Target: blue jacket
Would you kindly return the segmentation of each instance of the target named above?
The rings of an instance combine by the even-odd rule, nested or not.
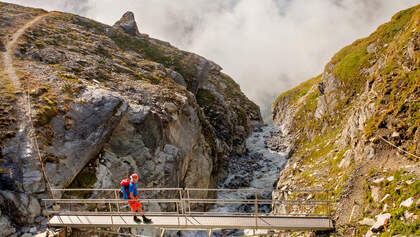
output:
[[[128,191],[129,193],[133,193],[133,196],[136,197],[137,197],[138,193],[137,187],[137,183],[130,182],[129,188]]]
[[[122,187],[121,192],[122,190],[123,198],[123,199],[127,200],[131,199],[129,197],[129,193],[131,193],[132,192],[134,197],[136,197],[138,195],[137,184],[132,182],[131,180],[128,188],[128,193],[126,191],[124,187]]]

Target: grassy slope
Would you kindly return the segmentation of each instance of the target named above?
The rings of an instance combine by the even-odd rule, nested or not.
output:
[[[313,117],[320,91],[316,88],[318,80],[312,79],[280,95],[274,103],[273,108],[277,106],[280,101],[287,100],[290,105],[295,105],[299,98],[306,95],[302,105],[298,106],[292,129],[300,135],[296,143],[296,151],[293,157],[301,160],[302,172],[292,172],[299,185],[308,187],[319,186],[332,190],[333,199],[340,201],[347,179],[357,166],[354,162],[347,168],[339,168],[338,165],[348,147],[343,149],[336,146],[335,142],[339,137],[351,109],[357,106],[357,99],[367,82],[374,84],[377,95],[374,115],[368,120],[364,131],[359,131],[358,137],[375,141],[374,137],[385,130],[385,134],[395,131],[401,134],[400,146],[409,151],[418,155],[420,149],[418,131],[420,124],[420,64],[418,54],[417,60],[407,66],[407,43],[419,32],[420,12],[420,5],[397,13],[390,22],[382,25],[367,38],[357,40],[337,53],[326,67],[333,66],[333,73],[344,85],[341,89],[345,96],[344,100],[340,101],[333,112],[319,121]],[[406,209],[398,207],[400,203],[410,196],[418,199],[420,195],[419,182],[409,185],[404,182],[412,177],[397,166],[394,173],[398,173],[398,179],[384,184],[383,196],[389,193],[392,197],[384,203],[373,205],[369,204],[369,190],[365,190],[365,211],[363,215],[368,216],[379,211],[386,202],[391,206],[389,211],[394,214],[388,227],[392,233],[414,234],[418,235],[420,227],[418,223],[407,223],[400,219]],[[380,58],[384,59],[384,68],[375,72],[370,76],[360,73],[364,69],[368,68]],[[376,169],[367,177],[390,175]],[[366,49],[372,43],[378,46],[376,52],[369,54]],[[399,192],[395,192],[390,186],[397,185],[403,186]],[[408,209],[420,216],[420,210],[413,208]],[[403,65],[410,67],[410,71],[404,70]],[[315,90],[308,90],[312,84]],[[368,230],[361,227],[361,233]],[[381,233],[386,237],[390,233]],[[368,181],[365,187],[370,187]],[[319,175],[312,175],[317,171]],[[307,91],[312,93],[306,96]]]

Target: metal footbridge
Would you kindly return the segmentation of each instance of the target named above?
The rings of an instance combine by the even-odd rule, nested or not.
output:
[[[48,225],[52,227],[81,228],[91,228],[118,232],[123,228],[150,228],[159,229],[161,237],[166,230],[206,230],[210,237],[211,231],[225,229],[244,229],[252,230],[255,235],[255,230],[294,231],[323,230],[330,230],[334,228],[330,213],[330,200],[328,200],[328,192],[320,190],[286,190],[273,192],[283,192],[271,199],[273,190],[239,189],[156,188],[144,189],[139,189],[141,201],[145,215],[154,221],[149,224],[135,223],[126,200],[122,200],[119,196],[120,189],[56,189],[52,191],[61,193],[60,198],[48,199],[43,199],[43,205],[49,218]],[[228,198],[230,192],[235,192],[236,199]],[[194,198],[205,196],[215,198]],[[272,208],[276,212],[271,212]]]

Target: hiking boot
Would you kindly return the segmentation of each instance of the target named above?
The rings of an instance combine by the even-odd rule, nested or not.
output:
[[[152,220],[148,218],[143,215],[142,217],[143,221],[145,224],[149,224],[152,223]]]
[[[133,219],[135,222],[140,223],[142,222],[141,219],[140,219],[136,216],[134,216]]]

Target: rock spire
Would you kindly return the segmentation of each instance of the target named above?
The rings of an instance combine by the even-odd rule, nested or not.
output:
[[[129,11],[125,13],[124,14],[119,21],[116,22],[113,26],[113,27],[122,29],[125,32],[133,36],[141,36],[141,34],[139,32],[137,24],[135,20],[133,12]]]

